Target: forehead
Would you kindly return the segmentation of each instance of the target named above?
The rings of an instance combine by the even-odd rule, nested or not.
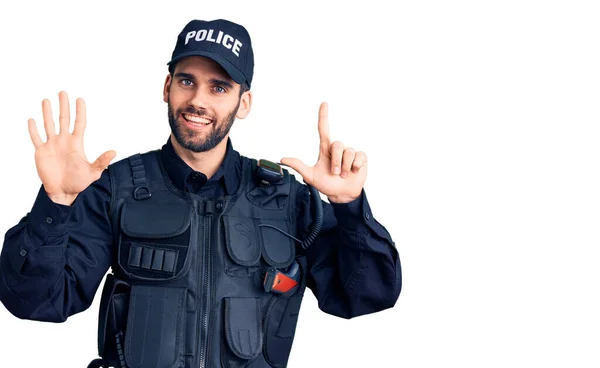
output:
[[[213,78],[217,77],[234,83],[228,73],[217,63],[211,59],[200,56],[190,56],[178,61],[175,68],[174,73],[186,73],[191,74],[197,77],[207,77]]]

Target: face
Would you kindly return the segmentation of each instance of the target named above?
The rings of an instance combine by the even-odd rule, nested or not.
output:
[[[176,140],[183,148],[196,152],[203,152],[211,150],[222,142],[229,134],[230,129],[236,117],[242,119],[248,115],[251,105],[251,94],[248,90],[240,96],[240,85],[231,80],[228,74],[215,62],[203,57],[193,56],[182,59],[178,62],[172,76],[167,76],[164,91],[164,101],[168,103],[168,117],[172,133]]]

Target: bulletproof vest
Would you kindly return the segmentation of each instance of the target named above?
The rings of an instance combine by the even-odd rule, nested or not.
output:
[[[109,166],[112,191],[111,214],[114,238],[114,256],[111,273],[107,275],[100,305],[98,350],[106,366],[138,368],[286,367],[289,356],[305,286],[306,259],[296,254],[295,198],[298,182],[285,169],[283,179],[275,183],[267,184],[256,177],[257,160],[242,157],[241,183],[235,194],[214,198],[206,198],[176,189],[169,180],[158,151],[135,155]],[[299,284],[284,293],[267,292],[264,286],[265,274],[275,269],[285,273],[298,268]]]

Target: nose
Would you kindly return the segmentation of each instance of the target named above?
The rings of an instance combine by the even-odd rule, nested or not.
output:
[[[209,93],[208,88],[200,86],[196,89],[194,94],[189,102],[190,105],[197,109],[207,109],[209,105],[210,97]]]

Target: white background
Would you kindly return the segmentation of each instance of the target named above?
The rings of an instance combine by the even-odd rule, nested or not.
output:
[[[109,148],[117,150],[117,159],[162,146],[170,133],[161,91],[176,36],[189,20],[225,18],[245,25],[252,36],[255,53],[254,104],[250,117],[235,123],[231,134],[235,149],[248,156],[275,160],[292,155],[314,164],[318,152],[317,114],[320,101],[329,101],[331,137],[368,154],[370,162],[366,190],[376,218],[390,230],[402,257],[404,288],[394,309],[352,320],[339,319],[320,312],[310,291],[304,301],[289,367],[600,367],[600,266],[600,144],[600,22],[600,13],[595,1],[420,1],[396,3],[370,0],[333,7],[321,2],[204,2],[69,2],[4,2],[0,7],[0,121],[2,125],[0,198],[0,229],[3,234],[30,210],[39,187],[26,121],[34,116],[42,129],[40,101],[49,97],[58,113],[57,92],[66,89],[72,99],[84,97],[89,108],[85,150],[91,160]],[[91,308],[61,324],[20,321],[0,306],[0,367],[84,367],[95,355],[99,292]]]

